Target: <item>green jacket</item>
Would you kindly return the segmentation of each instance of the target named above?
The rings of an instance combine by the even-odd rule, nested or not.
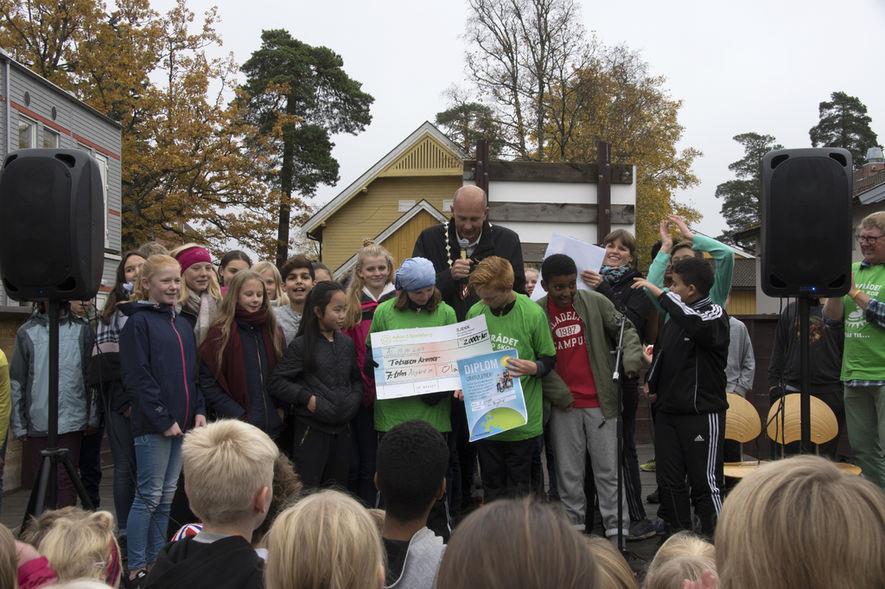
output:
[[[615,355],[613,351],[618,341],[620,329],[621,314],[607,297],[595,291],[578,290],[573,304],[576,311],[584,323],[587,336],[586,343],[591,366],[603,415],[607,419],[619,416],[617,390],[612,379]],[[550,405],[564,410],[571,405],[573,400],[570,390],[554,369],[542,381],[545,409],[545,419],[549,415]],[[628,319],[625,324],[622,360],[625,372],[638,374],[641,366],[642,347],[637,331]],[[546,296],[537,302],[549,317]]]

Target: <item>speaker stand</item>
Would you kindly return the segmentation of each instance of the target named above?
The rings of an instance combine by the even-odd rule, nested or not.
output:
[[[799,319],[800,343],[800,449],[802,454],[813,453],[810,438],[810,405],[809,346],[809,339],[810,309],[811,298],[807,294],[799,295],[798,305]]]
[[[22,524],[22,530],[27,529],[32,517],[38,517],[47,509],[55,509],[57,505],[58,477],[58,466],[62,465],[73,484],[84,508],[90,511],[93,507],[84,486],[72,464],[66,448],[58,448],[58,401],[59,369],[59,324],[60,300],[51,300],[46,303],[49,322],[49,338],[48,423],[47,448],[41,452],[42,459],[37,479],[32,488],[27,509]]]

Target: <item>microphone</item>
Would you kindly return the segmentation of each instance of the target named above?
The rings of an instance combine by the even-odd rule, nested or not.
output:
[[[467,259],[467,249],[470,243],[469,240],[459,237],[458,242],[460,250],[460,254],[461,259]]]

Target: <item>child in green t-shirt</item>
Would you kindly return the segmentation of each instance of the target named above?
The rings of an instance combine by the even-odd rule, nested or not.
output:
[[[467,315],[468,319],[481,315],[485,315],[494,350],[513,349],[518,351],[518,359],[511,359],[509,365],[511,375],[520,378],[528,414],[527,423],[521,427],[500,433],[477,443],[485,503],[501,497],[527,495],[531,490],[532,455],[540,450],[540,438],[543,433],[543,414],[541,378],[551,371],[555,363],[556,351],[544,311],[526,296],[513,291],[514,272],[510,263],[504,258],[493,256],[480,262],[470,276],[469,283],[481,300],[472,306]]]
[[[457,323],[454,309],[441,300],[441,295],[435,284],[436,275],[431,262],[423,258],[411,258],[404,261],[396,273],[397,296],[382,303],[376,308],[369,333],[401,329],[435,327]],[[384,433],[403,422],[414,420],[425,421],[442,433],[451,432],[451,391],[411,397],[392,399],[379,399],[375,401],[374,422],[376,431]]]
[[[435,285],[436,273],[432,263],[424,258],[417,257],[405,260],[395,274],[396,297],[385,301],[376,308],[369,333],[400,329],[436,327],[457,323],[456,315],[453,308],[441,300],[441,293]],[[396,426],[405,422],[417,420],[424,421],[443,434],[448,443],[451,430],[451,390],[417,396],[392,399],[376,399],[374,407],[374,424],[380,438]],[[432,507],[427,525],[437,535],[448,541],[451,528],[447,509],[448,495],[444,494]],[[371,350],[367,350],[368,369],[373,364]]]

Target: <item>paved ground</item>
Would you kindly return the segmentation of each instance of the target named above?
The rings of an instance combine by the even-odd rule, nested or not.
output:
[[[8,494],[3,498],[2,513],[0,513],[0,521],[9,528],[16,530],[21,525],[23,516],[26,510],[30,491],[21,489]],[[639,571],[650,561],[657,549],[659,538],[652,538],[648,540],[627,543],[628,560],[634,570]],[[104,469],[100,488],[101,500],[101,508],[107,509],[113,512],[112,489],[113,469],[110,462],[110,456],[108,452],[103,452]],[[643,491],[642,495],[643,499],[656,488],[654,473],[641,472]],[[641,464],[652,457],[653,449],[651,445],[641,445],[637,448]],[[646,508],[649,518],[655,518],[657,511],[657,505],[646,504]],[[601,527],[593,532],[602,536]]]

